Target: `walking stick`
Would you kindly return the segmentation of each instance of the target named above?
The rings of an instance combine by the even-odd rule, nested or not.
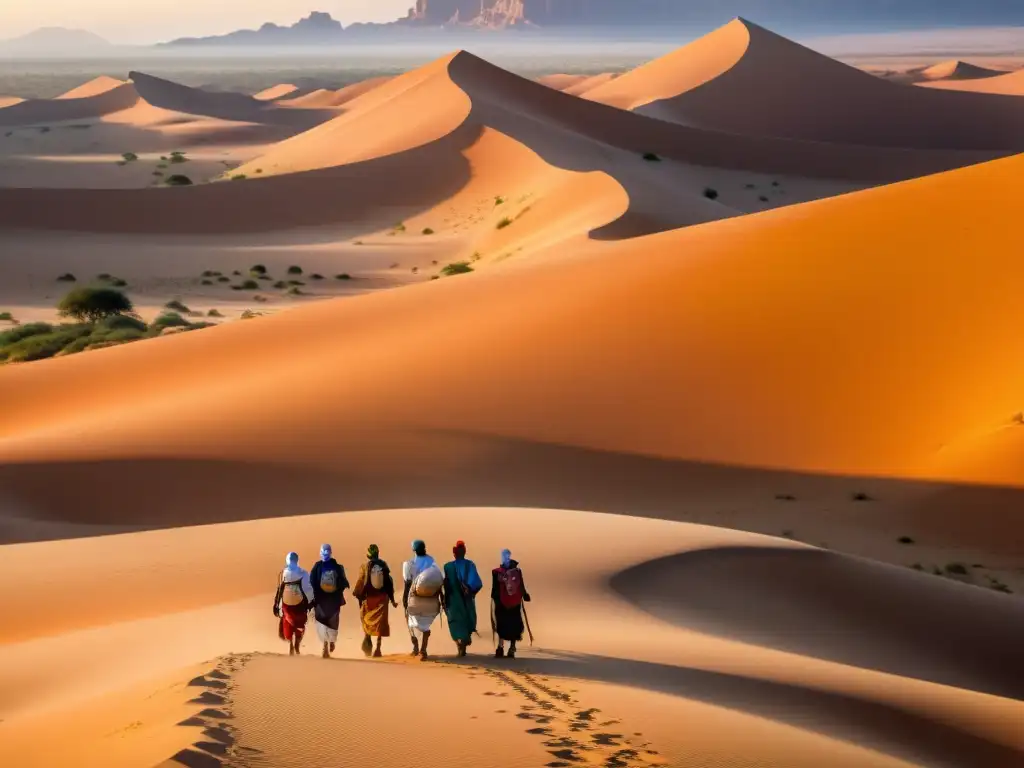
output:
[[[496,640],[496,629],[495,606],[493,599],[490,603],[490,618],[492,630],[492,644],[494,644]]]
[[[534,643],[534,637],[530,625],[525,605],[525,602],[521,604],[521,608],[526,627],[529,635],[531,647]]]

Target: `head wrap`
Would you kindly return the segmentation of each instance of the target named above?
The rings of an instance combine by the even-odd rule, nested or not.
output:
[[[290,552],[286,557],[286,566],[294,566],[298,565],[299,559],[299,555],[295,552]]]
[[[422,556],[426,554],[426,550],[425,543],[421,540],[417,539],[412,542],[412,549],[418,556]]]
[[[462,540],[458,540],[453,548],[453,553],[455,556],[457,558],[466,554],[466,545]]]
[[[368,546],[367,555],[368,559],[377,559],[379,556],[379,548],[377,544],[372,544]]]
[[[325,543],[320,547],[320,552],[321,560],[325,562],[331,559],[332,555],[332,549],[330,544]]]
[[[508,549],[503,549],[501,553],[501,565],[506,568],[510,566],[511,560],[511,551]]]

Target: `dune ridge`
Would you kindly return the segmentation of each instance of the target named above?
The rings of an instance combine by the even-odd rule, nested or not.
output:
[[[938,94],[889,82],[819,54],[745,20],[738,19],[691,44],[586,92],[583,97],[683,125],[745,134],[844,144],[962,150],[1019,151],[1023,143],[1016,128],[1024,117],[1024,105],[974,94]]]
[[[921,71],[921,76],[928,81],[945,80],[971,80],[1002,75],[1004,72],[976,65],[960,60],[953,59],[930,66]]]
[[[1012,72],[983,78],[967,80],[950,80],[922,83],[916,84],[923,88],[962,92],[974,94],[984,94],[992,96],[1024,96],[1024,69]]]

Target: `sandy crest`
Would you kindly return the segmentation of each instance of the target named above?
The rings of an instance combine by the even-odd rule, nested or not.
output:
[[[999,70],[987,68],[959,60],[950,60],[933,65],[922,70],[921,75],[927,81],[949,80],[971,80],[1001,75],[1006,73]]]
[[[0,755],[53,722],[104,697],[113,713],[102,723],[134,716],[138,728],[163,733],[161,744],[189,736],[136,708],[146,683],[189,679],[185,670],[220,652],[281,652],[269,609],[274,574],[284,549],[296,548],[307,565],[321,539],[333,542],[338,560],[354,570],[368,541],[379,543],[383,556],[397,567],[412,536],[422,536],[439,558],[455,538],[463,538],[485,572],[502,546],[511,546],[522,562],[533,599],[528,611],[538,646],[524,645],[518,670],[507,676],[483,655],[468,660],[476,669],[377,669],[373,664],[261,657],[232,672],[226,688],[205,685],[214,714],[197,715],[201,723],[230,726],[235,757],[244,746],[271,755],[322,759],[334,744],[318,734],[341,732],[363,722],[365,697],[345,693],[377,686],[380,703],[420,682],[428,691],[443,688],[452,694],[434,733],[440,746],[471,723],[506,748],[512,761],[535,755],[539,746],[587,755],[596,733],[640,734],[668,761],[717,755],[762,760],[762,748],[803,762],[833,754],[839,765],[936,764],[938,756],[977,766],[1009,765],[1024,748],[1017,724],[1022,713],[1019,662],[1011,639],[1024,623],[1019,600],[928,576],[821,552],[792,542],[697,526],[580,512],[470,509],[348,513],[5,547],[0,552],[11,569],[57,560],[80,575],[77,600],[53,622],[4,622],[3,690],[22,693],[0,698]],[[763,588],[781,605],[797,606],[782,618],[762,599],[759,611],[742,602],[750,584],[734,580],[737,558],[766,563],[774,584]],[[671,738],[672,714],[683,711],[723,733],[761,717],[760,740]],[[71,744],[94,755],[107,732],[85,724],[63,744],[41,743],[34,754],[40,766]],[[295,751],[284,751],[289,721],[280,719],[280,705],[291,700],[310,722],[309,738]],[[356,659],[360,637],[352,607],[343,610],[339,656]],[[3,599],[25,617],[37,609],[14,585],[5,585]],[[122,607],[115,615],[104,609],[110,572],[118,572]],[[397,727],[388,754],[400,755],[417,736]],[[431,647],[442,659],[454,651],[447,632],[440,626]],[[398,626],[384,648],[400,660],[408,645]],[[859,610],[830,610],[835,595],[862,596]],[[699,601],[713,597],[728,608],[708,619]],[[485,617],[473,654],[487,654],[489,645]],[[465,738],[459,747],[481,756],[485,743]],[[594,541],[619,542],[595,557]],[[126,755],[111,755],[109,765],[131,764]],[[40,590],[58,573],[42,569]],[[740,575],[755,581],[764,577],[741,566]],[[314,704],[334,699],[333,715]],[[25,638],[26,626],[50,635]],[[540,737],[570,742],[546,746]],[[353,681],[339,691],[333,679]]]
[[[1024,69],[1003,74],[992,73],[996,76],[967,80],[947,80],[917,84],[923,87],[933,89],[940,89],[1001,96],[1024,96]]]
[[[1024,107],[1020,103],[971,94],[939,94],[886,81],[812,51],[740,18],[691,44],[586,92],[583,97],[676,123],[750,135],[786,137],[811,141],[893,147],[1006,150],[1021,150],[1022,140],[1016,127],[1024,117]]]

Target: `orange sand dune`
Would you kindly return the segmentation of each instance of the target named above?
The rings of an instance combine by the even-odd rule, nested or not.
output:
[[[282,83],[263,90],[253,95],[253,98],[262,101],[272,101],[285,98],[290,96],[294,97],[300,90],[298,86],[288,83]]]
[[[1019,480],[978,461],[969,474],[942,466],[942,450],[991,425],[1007,424],[1021,408],[1024,362],[1009,354],[1024,319],[1015,290],[1022,236],[1013,213],[1023,158],[1010,159],[814,203],[620,243],[594,244],[570,257],[307,307],[268,319],[2,370],[0,392],[7,415],[0,427],[0,486],[20,518],[100,523],[178,521],[213,504],[225,518],[296,512],[295,486],[309,488],[307,511],[345,505],[463,504],[475,498],[511,505],[587,506],[684,515],[688,503],[726,493],[738,515],[756,499],[806,492],[821,502],[815,513],[894,540],[902,532],[940,544],[1020,555],[1024,550],[1017,491],[949,486],[949,481],[1019,487]],[[118,481],[119,495],[101,508],[78,509],[72,500],[84,479]],[[306,424],[301,442],[281,440],[294,423]],[[137,495],[157,485],[167,492],[140,505]],[[252,408],[275,401],[288,391],[287,409]],[[858,491],[889,503],[852,500]]]
[[[566,93],[572,95],[581,96],[589,91],[606,83],[610,82],[620,75],[618,73],[601,73],[583,79],[577,83],[572,84],[562,90]]]
[[[18,97],[14,97],[0,96],[0,108],[6,107],[23,102],[25,99]]]
[[[131,72],[129,76],[142,98],[153,106],[185,114],[198,115],[233,121],[310,127],[330,117],[335,113],[314,109],[281,110],[274,104],[240,93],[206,91],[182,85],[141,73]]]
[[[583,94],[586,98],[684,125],[746,134],[872,146],[1019,151],[1024,148],[1024,140],[1018,128],[1024,121],[1024,104],[976,95],[939,94],[890,83],[809,50],[740,18],[699,40]]]
[[[97,88],[95,94],[77,97],[67,96],[58,99],[50,100],[29,99],[4,107],[0,113],[0,126],[37,125],[56,122],[97,118],[129,108],[139,102],[139,95],[133,83],[123,83],[109,88]],[[92,91],[92,83],[82,87]]]
[[[927,81],[948,80],[971,80],[1001,75],[1006,73],[1001,71],[983,67],[959,60],[949,60],[928,67],[921,71],[921,76]]]
[[[115,89],[125,85],[126,81],[106,76],[100,76],[90,81],[68,91],[55,98],[60,99],[70,99],[91,97],[99,95]]]
[[[560,91],[585,80],[588,76],[579,74],[554,73],[535,78],[535,82]]]
[[[996,76],[970,80],[950,80],[917,84],[926,88],[968,92],[976,94],[985,94],[1005,96],[1024,96],[1024,69]]]

